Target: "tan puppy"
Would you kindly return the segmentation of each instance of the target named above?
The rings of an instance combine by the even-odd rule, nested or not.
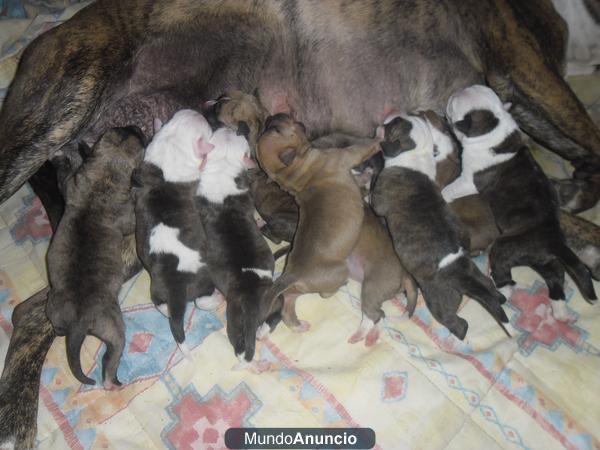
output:
[[[362,200],[360,190],[351,173],[351,169],[373,156],[379,149],[379,139],[368,140],[342,149],[318,149],[311,146],[305,135],[304,126],[283,113],[267,119],[267,128],[258,141],[257,154],[260,164],[270,177],[294,197],[299,207],[299,223],[284,272],[267,294],[271,300],[284,293],[283,321],[295,331],[305,331],[310,327],[307,322],[299,321],[295,312],[295,300],[301,294],[317,292],[326,297],[333,295],[339,287],[346,283],[351,269],[358,278],[364,280],[361,298],[364,317],[359,328],[349,341],[357,342],[367,337],[367,345],[375,344],[379,332],[374,326],[383,315],[380,305],[408,285],[412,304],[416,299],[416,293],[392,248],[385,230]]]
[[[229,128],[237,131],[237,134],[244,134],[253,152],[254,152],[260,131],[264,128],[264,121],[267,117],[268,113],[256,96],[237,90],[229,90],[217,99],[205,102],[203,110],[203,114],[214,129],[224,125]]]

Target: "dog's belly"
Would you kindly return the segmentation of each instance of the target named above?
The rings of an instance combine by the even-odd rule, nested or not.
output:
[[[310,32],[320,36],[319,43],[308,47],[310,37],[297,38],[308,42],[298,42],[290,36],[281,36],[267,27],[261,33],[242,27],[228,29],[223,27],[212,29],[212,25],[205,24],[201,34],[184,33],[157,39],[143,47],[135,60],[131,77],[125,84],[125,93],[165,90],[186,103],[191,104],[217,97],[230,87],[252,93],[256,88],[260,99],[270,113],[289,112],[305,123],[312,138],[336,130],[368,137],[390,112],[430,109],[443,112],[448,96],[457,90],[484,79],[479,72],[448,35],[430,36],[425,33],[415,33],[410,39],[388,33],[386,38],[358,35],[324,27]],[[223,42],[227,36],[232,39],[226,46]],[[273,42],[289,44],[276,46]],[[295,51],[288,51],[290,47],[296,47]]]

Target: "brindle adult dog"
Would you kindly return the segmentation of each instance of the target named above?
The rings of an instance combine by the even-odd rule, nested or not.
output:
[[[6,199],[36,171],[60,147],[79,138],[97,122],[105,110],[126,97],[144,92],[162,91],[189,104],[212,98],[231,87],[257,93],[271,114],[289,110],[314,133],[310,138],[335,130],[366,136],[393,110],[442,109],[450,94],[471,84],[487,82],[505,102],[514,103],[511,111],[524,131],[576,165],[576,178],[585,180],[586,196],[578,196],[577,209],[591,206],[599,195],[600,133],[561,76],[565,54],[567,28],[549,0],[410,0],[354,1],[333,0],[324,2],[256,0],[252,2],[233,0],[214,1],[203,0],[98,0],[67,22],[40,36],[26,49],[0,116],[0,202]]]

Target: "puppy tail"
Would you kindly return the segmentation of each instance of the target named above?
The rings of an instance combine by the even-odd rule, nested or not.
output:
[[[178,305],[180,304],[175,305],[171,303],[169,306],[169,323],[172,334],[177,344],[181,344],[185,341],[184,320],[186,305]]]
[[[455,271],[453,275],[459,282],[458,290],[477,301],[497,322],[504,332],[510,338],[510,334],[503,324],[510,322],[501,305],[506,302],[506,299],[501,293],[497,291],[491,280],[481,273],[470,258],[463,257],[453,264]]]
[[[84,384],[92,385],[96,384],[94,380],[88,377],[83,373],[80,362],[80,353],[83,342],[86,336],[84,328],[77,326],[72,328],[68,334],[66,339],[67,351],[67,358],[71,371],[78,381]]]
[[[245,314],[244,321],[244,354],[245,360],[249,362],[253,360],[255,352],[256,340],[256,334],[258,326],[256,321],[256,317],[249,314]]]
[[[597,297],[594,288],[590,271],[571,249],[563,243],[557,243],[554,253],[563,264],[571,277],[572,277],[586,301],[590,303],[597,300]]]
[[[418,295],[418,289],[417,285],[415,281],[411,276],[407,275],[405,278],[403,285],[405,291],[407,302],[407,310],[410,319],[412,317],[416,308],[417,301]]]

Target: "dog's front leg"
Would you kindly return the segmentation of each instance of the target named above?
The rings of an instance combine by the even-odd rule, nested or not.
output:
[[[447,203],[451,203],[453,200],[471,195],[477,194],[478,192],[476,187],[470,177],[461,176],[453,182],[445,187],[441,192],[444,199]]]

